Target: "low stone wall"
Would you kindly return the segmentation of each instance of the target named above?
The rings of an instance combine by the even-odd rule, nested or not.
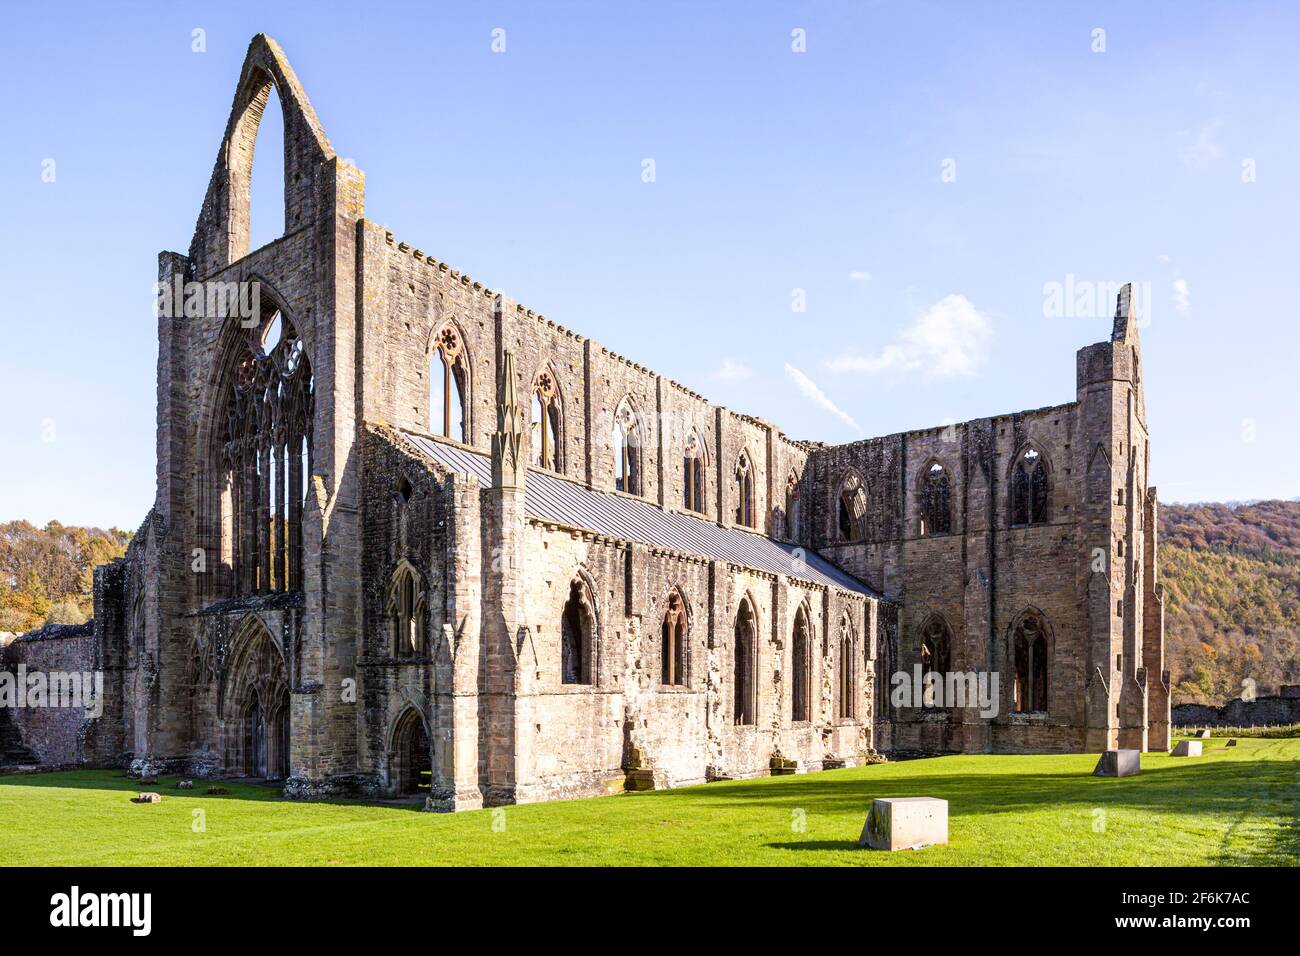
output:
[[[12,676],[6,678],[11,698],[15,692],[26,693],[27,688],[18,686],[18,675],[63,673],[94,674],[96,667],[95,639],[93,621],[80,625],[50,625],[9,642],[0,653],[0,670]],[[77,765],[86,762],[85,737],[93,722],[82,707],[29,706],[17,707],[5,700],[11,743],[21,743],[24,763],[29,757],[42,766]],[[12,740],[15,729],[18,741]]]
[[[1235,699],[1220,707],[1196,704],[1181,704],[1172,709],[1172,722],[1178,726],[1248,726],[1285,725],[1300,723],[1300,697],[1290,696],[1266,696],[1250,701]]]

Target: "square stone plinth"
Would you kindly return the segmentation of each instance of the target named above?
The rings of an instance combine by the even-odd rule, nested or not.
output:
[[[1201,739],[1210,739],[1211,735],[1211,731],[1208,729],[1203,729],[1196,735]]]
[[[875,798],[859,840],[859,846],[885,850],[917,849],[933,845],[946,845],[948,841],[948,804],[946,800],[929,797]]]
[[[1171,755],[1176,757],[1197,756],[1202,756],[1202,744],[1200,740],[1189,741],[1185,740],[1178,742],[1173,750]]]
[[[1136,749],[1106,750],[1101,756],[1093,772],[1094,775],[1106,777],[1124,777],[1138,774],[1140,770],[1140,751]]]

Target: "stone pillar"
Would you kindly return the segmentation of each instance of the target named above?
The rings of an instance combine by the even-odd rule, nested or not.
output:
[[[525,502],[524,417],[517,398],[518,386],[513,352],[503,349],[499,361],[497,430],[492,437],[492,484],[482,492],[483,638],[479,683],[481,726],[481,766],[485,771],[480,783],[486,805],[508,804],[530,799],[531,780],[519,781],[519,748],[530,748],[532,736],[519,723],[519,715],[528,713],[529,706],[519,707],[519,693],[531,693],[528,683],[519,684],[520,635],[524,627],[525,589],[522,547],[525,530]],[[503,297],[497,296],[498,325],[503,311]],[[498,333],[499,349],[504,340]]]

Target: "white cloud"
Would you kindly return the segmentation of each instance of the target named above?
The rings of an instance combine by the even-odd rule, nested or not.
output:
[[[746,365],[729,357],[724,357],[720,366],[711,373],[710,377],[715,380],[724,381],[738,381],[750,378],[753,371]]]
[[[1190,306],[1190,296],[1188,284],[1185,279],[1180,277],[1173,280],[1173,300],[1175,309],[1180,313],[1188,313]]]
[[[1222,149],[1216,141],[1219,132],[1225,123],[1220,117],[1201,125],[1194,142],[1181,148],[1179,152],[1180,160],[1186,165],[1193,168],[1203,168],[1222,157]],[[1182,131],[1181,135],[1185,137],[1190,136],[1190,131]]]
[[[848,278],[853,281],[858,281],[865,282],[870,281],[872,277],[871,273],[863,270],[854,270],[849,273]]]
[[[1156,258],[1162,263],[1166,264],[1170,262],[1170,257],[1166,254],[1161,254]]]
[[[787,375],[795,382],[803,396],[838,418],[859,433],[863,431],[861,427],[854,419],[841,409],[803,372],[786,362],[784,368]]]
[[[964,295],[950,294],[927,308],[887,346],[874,356],[843,355],[827,361],[826,366],[834,372],[857,372],[870,374],[891,373],[901,375],[919,374],[925,380],[972,375],[986,362],[992,335],[992,321],[988,315],[980,311]]]

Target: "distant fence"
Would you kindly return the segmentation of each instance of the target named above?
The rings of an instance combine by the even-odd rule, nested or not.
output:
[[[1201,730],[1209,730],[1211,737],[1276,738],[1285,738],[1300,737],[1300,723],[1272,725],[1186,725],[1174,724],[1174,734],[1181,736],[1196,736]]]

